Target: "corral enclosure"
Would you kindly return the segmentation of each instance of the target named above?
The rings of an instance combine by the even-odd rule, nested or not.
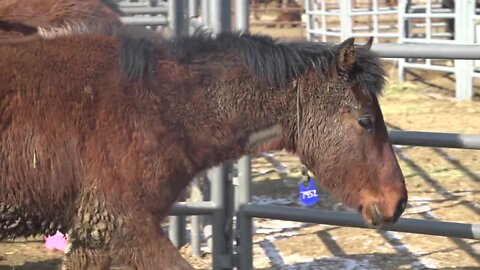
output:
[[[255,219],[254,254],[254,265],[256,269],[480,269],[480,241],[454,238],[372,230],[266,219]],[[409,194],[409,204],[403,217],[480,224],[480,151],[406,146],[396,146],[395,150],[406,179]],[[477,88],[473,100],[460,102],[455,100],[455,77],[450,73],[421,70],[410,71],[405,82],[398,81],[396,62],[385,60],[391,78],[380,103],[388,126],[393,129],[476,134],[480,134],[480,99]],[[284,152],[262,154],[252,158],[253,203],[284,205],[300,207],[296,186],[300,176],[298,159]],[[0,269],[51,269],[60,262],[61,253],[44,250],[40,238],[0,244]],[[285,23],[282,27],[269,25],[269,21],[275,20],[277,11],[265,11],[259,18],[260,24],[251,23],[250,32],[263,33],[285,39],[306,39],[305,23],[295,26]],[[184,254],[194,266],[200,269],[211,269],[211,256],[204,241],[202,248],[204,255],[200,258],[191,255],[189,243],[183,247]],[[320,203],[315,208],[333,210],[347,210],[322,191]],[[371,1],[356,1],[360,5],[370,5]],[[340,23],[332,18],[332,25]]]

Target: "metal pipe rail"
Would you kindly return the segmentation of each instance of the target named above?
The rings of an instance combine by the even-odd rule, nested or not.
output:
[[[122,3],[123,2],[119,3],[118,2],[118,7],[121,9],[127,8],[140,7],[147,7],[151,6],[149,4],[144,2],[145,3],[136,3],[134,2],[130,3],[126,2]]]
[[[168,7],[160,6],[162,7],[147,7],[141,6],[139,7],[121,7],[120,9],[123,13],[127,15],[138,14],[166,14],[164,15],[168,14]]]
[[[471,239],[480,239],[480,224],[471,224],[451,222],[438,221],[404,218],[400,218],[397,223],[390,225],[385,225],[380,228],[367,226],[358,213],[343,212],[304,208],[296,208],[292,212],[292,207],[254,204],[246,204],[240,208],[244,215],[251,217],[293,221],[342,226],[384,230],[411,233]]]
[[[431,59],[451,59],[476,60],[480,60],[480,45],[441,44],[408,44],[378,43],[372,45],[372,51],[376,52],[380,57],[391,58],[408,58]]]
[[[182,215],[210,215],[215,211],[221,208],[221,207],[217,205],[212,201],[202,201],[198,202],[176,202],[172,207],[169,215],[175,216]]]
[[[438,18],[442,19],[447,18],[455,18],[455,14],[451,13],[443,13],[445,14],[439,13],[425,13],[421,14],[420,12],[419,14],[413,13],[409,13],[404,15],[405,18]]]
[[[397,145],[407,145],[416,146],[435,147],[456,148],[465,149],[480,149],[480,134],[468,134],[448,133],[430,132],[410,131],[406,131],[390,130],[389,133],[391,143]]]
[[[131,25],[149,26],[150,25],[163,26],[167,26],[168,25],[168,21],[165,16],[157,16],[153,17],[121,17],[121,19],[124,24]]]
[[[240,206],[239,215],[239,245],[237,249],[239,257],[237,261],[240,270],[250,270],[253,266],[252,218],[266,218],[270,219],[294,221],[330,225],[374,229],[379,229],[393,231],[440,236],[474,239],[480,239],[480,224],[469,224],[461,223],[402,218],[396,223],[392,225],[385,225],[381,227],[373,227],[366,225],[358,213],[350,212],[343,212],[314,209],[295,207],[264,205],[248,203]]]

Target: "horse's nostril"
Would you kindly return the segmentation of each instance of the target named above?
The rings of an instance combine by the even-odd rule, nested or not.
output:
[[[402,214],[404,211],[406,207],[407,201],[406,199],[403,199],[398,202],[394,215],[394,217],[393,221],[396,222]]]

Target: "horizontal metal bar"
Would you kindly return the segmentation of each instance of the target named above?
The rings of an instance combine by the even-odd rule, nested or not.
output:
[[[477,70],[477,72],[473,72],[472,75],[472,77],[476,78],[480,78],[480,74]]]
[[[401,218],[395,225],[386,225],[380,228],[373,228],[366,225],[358,213],[331,211],[315,209],[294,207],[248,204],[241,207],[241,211],[247,216],[253,217],[314,223],[330,225],[375,229],[421,234],[472,239],[480,239],[480,224],[471,224],[426,220]]]
[[[397,29],[397,26],[395,25],[379,25],[378,28],[380,30],[386,30]],[[356,26],[352,28],[353,31],[370,30],[371,30],[374,28],[370,26]],[[331,27],[330,29],[333,31],[341,31],[341,28],[339,27]],[[398,33],[389,33],[391,34],[395,34],[398,38]]]
[[[134,7],[120,8],[123,13],[128,14],[167,14],[168,12],[168,7],[144,7],[140,6],[142,7]]]
[[[369,8],[353,8],[348,12],[351,14],[360,12],[364,12],[371,11],[371,9]],[[397,9],[389,7],[379,7],[377,10],[378,12],[387,11],[393,10],[398,12]],[[333,8],[327,9],[324,10],[336,12],[340,12],[340,10],[337,5]],[[324,9],[320,9],[318,10],[322,10]]]
[[[438,65],[431,65],[419,63],[414,63],[406,62],[402,64],[404,65],[403,66],[407,68],[420,69],[437,71],[444,72],[448,72],[452,73],[455,72],[455,68],[453,67],[444,66]]]
[[[372,9],[370,8],[352,8],[351,11],[351,13],[354,13],[368,11]],[[389,7],[378,7],[377,10],[380,11],[392,10],[396,10],[395,8]]]
[[[125,2],[123,3],[118,3],[118,7],[121,9],[135,7],[149,7],[149,4],[147,3],[137,3],[133,2],[131,3]]]
[[[356,37],[368,37],[372,36],[380,38],[393,37],[398,37],[398,33],[376,32],[378,33],[359,32],[355,32],[351,34],[351,36]]]
[[[434,22],[430,23],[430,26],[433,27],[443,27],[447,26],[447,23],[445,22]],[[415,26],[424,28],[427,24],[425,23],[414,23]]]
[[[450,18],[455,18],[455,14],[453,13],[435,13],[431,14],[425,13],[410,13],[402,15],[403,18],[423,18],[421,19],[428,18],[439,18],[443,19]]]
[[[317,10],[315,11],[309,11],[305,13],[308,15],[320,15],[333,16],[337,16],[341,14],[337,11],[327,11],[321,10]]]
[[[375,15],[382,16],[380,15],[385,15],[398,14],[398,11],[396,10],[385,10],[381,11],[363,11],[353,12],[350,14],[352,17],[357,16],[362,16]]]
[[[129,2],[121,1],[123,2],[118,2],[118,4],[119,8],[124,9],[122,8],[139,7],[150,7],[150,3],[148,2]],[[168,3],[164,2],[157,2],[156,4],[157,6],[166,7],[168,6]]]
[[[210,201],[203,201],[201,202],[178,202],[173,205],[171,209],[170,215],[210,215],[216,210],[220,208]]]
[[[151,17],[144,16],[140,17],[121,17],[121,19],[124,24],[131,25],[159,25],[164,26],[168,25],[168,21],[165,16],[159,16]]]
[[[382,57],[395,58],[408,58],[431,59],[471,59],[480,59],[480,45],[439,44],[405,44],[383,43],[373,44],[372,49]]]
[[[466,134],[448,133],[428,132],[410,131],[406,131],[390,130],[389,133],[391,144],[404,145],[424,146],[433,147],[459,148],[466,149],[480,149],[480,134]]]
[[[432,5],[432,9],[431,12],[434,13],[449,13],[455,12],[450,8],[441,8],[441,5]],[[427,7],[426,5],[416,5],[412,7],[411,6],[409,14],[410,13],[426,13]]]
[[[340,37],[341,35],[341,33],[337,32],[330,31],[326,31],[318,29],[314,29],[316,30],[308,30],[307,29],[308,33],[322,35],[327,35]]]
[[[380,38],[395,37],[399,35],[395,33],[389,33],[381,32],[375,33],[355,32],[357,33],[353,33],[349,36],[356,37],[368,37],[372,36]],[[341,33],[339,32],[329,31],[325,31],[321,29],[317,29],[313,30],[307,30],[309,34],[332,36],[341,37]]]
[[[444,45],[455,45],[455,41],[454,40],[436,39],[432,39],[428,40],[424,38],[402,38],[401,41],[403,43],[422,44],[422,45],[426,44],[431,45],[429,44]]]

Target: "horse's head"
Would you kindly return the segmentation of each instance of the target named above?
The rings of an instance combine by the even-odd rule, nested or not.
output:
[[[298,123],[298,140],[294,148],[302,161],[314,174],[323,187],[349,206],[358,209],[369,224],[376,225],[396,222],[404,210],[407,202],[407,192],[403,176],[391,145],[377,97],[384,85],[384,71],[379,59],[370,52],[371,40],[365,45],[354,48],[353,37],[330,49],[335,53],[336,64],[328,70],[329,76],[319,76],[318,72],[307,72],[304,83],[298,82],[298,108],[300,119]]]

